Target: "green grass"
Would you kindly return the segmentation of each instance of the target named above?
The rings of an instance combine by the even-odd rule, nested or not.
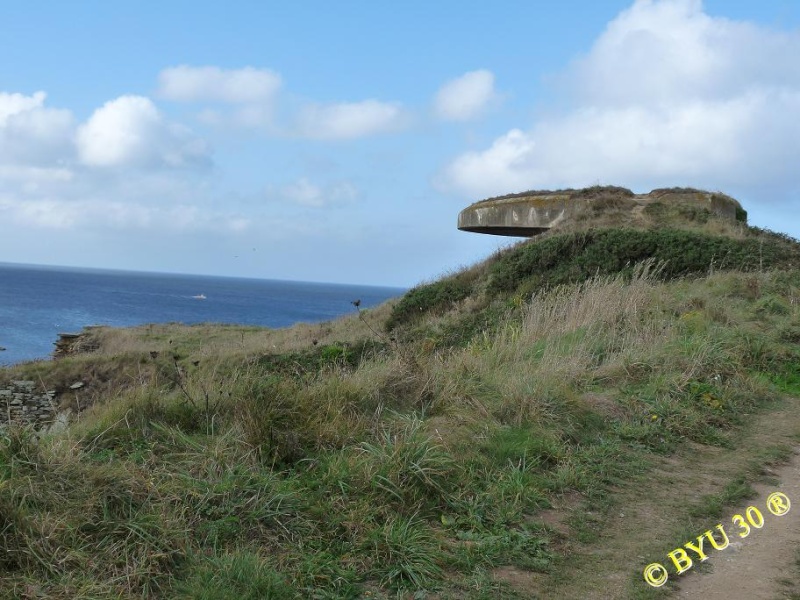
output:
[[[738,505],[744,500],[750,499],[757,495],[750,482],[751,477],[746,475],[742,475],[737,477],[726,485],[720,493],[703,496],[696,505],[691,508],[689,512],[690,516],[696,519],[719,519],[723,514],[724,509],[729,507]]]
[[[34,377],[46,390],[79,379],[87,381],[85,399],[92,406],[65,432],[37,437],[31,429],[11,427],[0,434],[0,597],[105,598],[388,598],[436,595],[449,598],[530,597],[496,576],[499,568],[512,568],[556,578],[563,563],[559,538],[537,516],[568,493],[586,501],[571,518],[571,543],[596,544],[614,489],[637,479],[654,456],[668,454],[687,441],[730,447],[750,414],[771,406],[780,395],[800,393],[796,330],[800,329],[798,270],[761,271],[763,265],[789,266],[798,252],[791,242],[767,236],[724,241],[670,230],[649,233],[614,230],[553,237],[512,249],[475,268],[410,292],[374,329],[395,328],[397,340],[362,329],[357,336],[338,329],[321,343],[273,348],[259,331],[219,331],[242,339],[203,345],[198,330],[170,328],[167,342],[160,331],[119,332],[136,349],[120,355],[114,332],[103,330],[96,353],[5,369],[0,379]],[[706,520],[749,494],[746,477],[699,501],[692,517]],[[627,265],[644,253],[671,260],[662,267]],[[785,447],[763,458],[762,463],[785,456]],[[155,342],[169,345],[177,355],[162,349],[152,357]],[[719,272],[720,264],[749,271]],[[704,278],[673,278],[700,271]],[[497,297],[481,296],[488,286]]]
[[[203,556],[195,558],[185,580],[175,587],[173,598],[189,600],[289,600],[295,598],[296,594],[286,580],[270,564],[268,559],[263,558],[252,552],[240,551],[235,553],[209,557]]]

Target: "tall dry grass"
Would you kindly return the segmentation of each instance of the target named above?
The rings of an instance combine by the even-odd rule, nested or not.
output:
[[[390,300],[374,308],[362,310],[333,320],[316,324],[300,323],[291,327],[275,329],[249,326],[210,324],[189,325],[177,324],[151,324],[122,329],[103,327],[91,327],[90,334],[98,347],[95,351],[95,355],[110,356],[126,354],[146,354],[150,352],[168,352],[180,350],[198,357],[224,357],[239,358],[266,353],[282,353],[308,349],[316,342],[323,345],[338,342],[351,342],[374,336],[373,329],[380,329],[387,318],[396,300]]]
[[[659,306],[663,284],[657,282],[660,265],[647,262],[636,267],[631,277],[622,276],[596,277],[580,284],[561,286],[535,295],[523,309],[522,316],[510,317],[498,333],[479,336],[464,350],[452,352],[427,363],[436,381],[437,407],[442,410],[459,412],[474,411],[481,415],[493,415],[512,422],[547,421],[597,376],[599,368],[622,364],[628,356],[637,355],[663,341],[665,332]]]

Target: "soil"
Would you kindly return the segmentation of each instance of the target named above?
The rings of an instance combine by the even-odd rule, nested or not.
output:
[[[586,545],[576,542],[568,544],[566,569],[558,569],[558,576],[536,582],[519,578],[499,577],[507,582],[517,579],[516,589],[527,597],[585,600],[667,597],[737,600],[800,599],[800,455],[800,413],[794,400],[787,400],[781,408],[750,416],[750,424],[736,441],[734,450],[687,443],[672,456],[660,459],[637,481],[614,492],[614,509],[605,516],[600,539]],[[696,523],[689,523],[688,507],[697,504],[702,496],[719,492],[736,477],[743,475],[763,451],[777,446],[793,448],[792,458],[784,465],[759,464],[762,468],[760,482],[751,482],[759,496],[738,502],[724,512],[721,518],[711,518],[698,529]],[[696,542],[696,536],[722,523],[731,545],[723,550],[715,550],[706,543],[707,562],[694,561],[694,567],[679,576],[666,554],[681,544],[680,530],[686,542]],[[761,529],[752,528],[747,538],[739,538],[740,527],[730,521],[733,515],[746,512],[748,506],[757,506],[765,519]],[[657,591],[649,587],[642,576],[643,568],[652,562],[659,562],[668,568],[670,583]],[[767,495],[777,491],[785,493],[794,505],[784,516],[774,516],[766,508]]]
[[[708,574],[691,573],[681,580],[677,597],[690,599],[701,598],[708,600],[741,598],[751,600],[774,600],[780,598],[790,598],[795,578],[790,577],[797,568],[797,552],[800,547],[800,454],[795,454],[790,463],[772,470],[772,474],[778,482],[774,485],[758,484],[753,487],[759,492],[758,497],[747,502],[747,506],[756,506],[763,513],[765,523],[761,529],[752,529],[744,539],[738,535],[746,532],[737,525],[728,526],[734,511],[728,511],[727,518],[721,521],[730,536],[730,547],[711,555],[708,561],[714,569]],[[782,492],[795,503],[784,516],[775,516],[766,509],[767,497],[773,492]],[[744,514],[746,505],[735,512]]]

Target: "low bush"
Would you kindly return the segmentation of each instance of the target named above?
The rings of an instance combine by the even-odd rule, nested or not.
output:
[[[449,309],[456,303],[468,297],[472,291],[472,286],[457,275],[437,282],[418,286],[406,293],[394,307],[385,327],[390,331],[399,325],[407,323],[424,314],[435,312],[443,312]]]
[[[539,288],[581,281],[598,274],[630,272],[634,264],[649,259],[667,263],[661,273],[665,279],[708,272],[712,268],[719,269],[749,271],[773,268],[790,268],[800,264],[800,250],[773,236],[757,234],[745,239],[736,239],[675,229],[645,230],[619,228],[615,229],[594,230],[551,237],[521,246],[504,255],[492,266],[489,291],[495,293],[510,293],[523,286],[532,292]]]

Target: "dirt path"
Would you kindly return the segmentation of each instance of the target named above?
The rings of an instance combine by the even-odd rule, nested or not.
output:
[[[745,538],[739,536],[747,531],[736,525],[728,526],[734,513],[744,513],[746,506],[738,507],[737,511],[727,511],[721,522],[730,536],[730,547],[715,553],[708,560],[714,570],[710,573],[691,573],[681,580],[677,597],[690,599],[699,598],[706,600],[728,600],[734,598],[746,598],[750,600],[775,600],[781,598],[791,598],[790,592],[796,582],[798,551],[800,547],[800,454],[795,454],[790,463],[773,470],[774,477],[780,482],[776,485],[754,484],[759,496],[747,502],[747,506],[757,506],[764,515],[764,526],[760,529],[752,529]],[[767,497],[774,492],[783,492],[794,504],[784,516],[773,516],[767,509]]]
[[[587,546],[575,544],[569,549],[574,559],[567,571],[529,592],[531,597],[585,600],[667,597],[683,598],[769,600],[800,597],[789,595],[798,582],[798,549],[800,545],[800,455],[795,454],[788,464],[764,468],[769,484],[753,484],[760,496],[739,503],[726,511],[722,518],[711,518],[699,529],[688,520],[688,508],[705,495],[717,493],[755,461],[764,464],[763,451],[779,446],[790,447],[800,453],[800,404],[795,400],[787,400],[782,408],[755,416],[732,450],[687,443],[674,456],[660,460],[642,479],[617,493],[615,508],[603,524],[601,538]],[[714,551],[706,541],[705,548],[709,557],[699,573],[696,566],[679,576],[666,554],[680,544],[676,531],[686,530],[684,543],[692,540],[721,523],[730,540],[730,547]],[[655,595],[641,575],[645,565],[655,560],[668,567],[670,584],[677,584],[677,590],[670,593],[666,586]],[[747,538],[739,538],[740,527],[730,522],[733,514],[744,514],[750,505],[758,507],[765,518],[761,529],[752,528]],[[774,491],[784,492],[794,504],[788,513],[779,518],[766,509],[767,496]]]

